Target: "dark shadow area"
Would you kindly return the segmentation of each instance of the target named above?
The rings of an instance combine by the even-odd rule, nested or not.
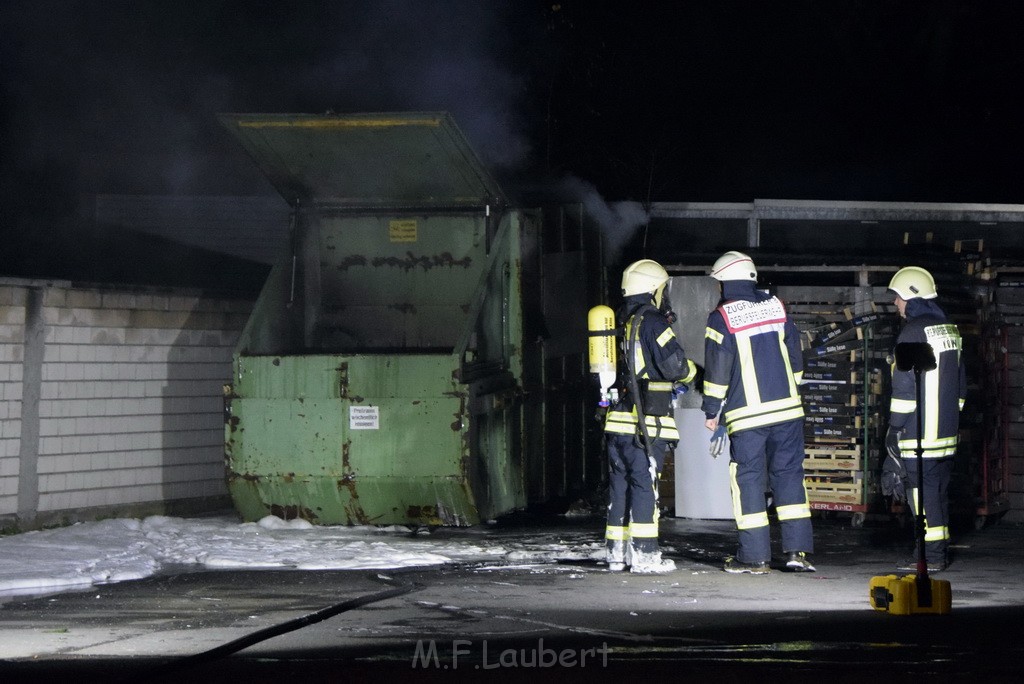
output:
[[[1019,682],[1019,664],[1024,648],[1012,629],[1024,618],[1024,606],[962,610],[950,616],[888,616],[866,611],[822,612],[809,619],[801,611],[781,611],[770,614],[741,612],[695,615],[703,623],[698,629],[674,630],[659,626],[637,635],[578,636],[540,632],[518,638],[479,638],[468,632],[455,639],[434,639],[427,633],[383,647],[314,647],[258,657],[244,652],[192,666],[180,666],[175,659],[158,657],[49,660],[33,662],[0,662],[4,682],[94,681],[117,682],[203,682],[242,678],[250,682],[286,681],[294,676],[313,681],[364,681],[370,677],[396,677],[427,681],[548,681],[604,681],[664,676],[707,676],[719,681],[740,681],[750,677],[782,677],[789,681],[863,682],[867,677],[911,675],[926,681]],[[594,608],[581,618],[596,626],[603,624],[601,609]],[[539,622],[558,616],[536,615]]]
[[[255,298],[271,270],[268,265],[185,245],[163,238],[113,226],[91,226],[82,222],[44,231],[26,230],[11,236],[5,243],[4,276],[33,279],[59,279],[90,283],[199,288],[238,293]]]
[[[185,317],[169,345],[165,383],[161,391],[161,445],[162,500],[170,515],[194,516],[228,510],[236,516],[224,478],[224,386],[231,381],[233,351],[239,335],[249,317],[255,294],[245,298],[232,291],[206,290]]]

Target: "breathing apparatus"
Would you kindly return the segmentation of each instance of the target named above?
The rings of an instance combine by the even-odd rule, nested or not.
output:
[[[600,390],[599,406],[606,407],[618,401],[618,391],[615,387],[617,359],[616,348],[616,329],[614,312],[608,305],[597,305],[588,311],[588,331],[590,372],[598,375]]]

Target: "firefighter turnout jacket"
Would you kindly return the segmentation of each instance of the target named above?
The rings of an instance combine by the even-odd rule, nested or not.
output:
[[[932,349],[937,365],[935,369],[921,372],[921,400],[923,405],[919,407],[915,371],[892,369],[892,393],[890,407],[890,427],[899,432],[899,447],[904,457],[911,458],[917,455],[917,411],[921,412],[921,445],[923,458],[938,458],[954,456],[957,448],[960,411],[964,404],[966,393],[966,376],[962,356],[962,341],[957,325],[948,322],[945,314],[933,299],[914,298],[906,301],[906,322],[897,339],[897,343],[928,343]]]
[[[703,410],[707,418],[715,418],[724,405],[723,421],[729,434],[744,430],[772,425],[804,417],[804,412],[799,387],[803,373],[803,360],[798,329],[788,318],[784,305],[778,298],[756,289],[754,281],[723,281],[723,302],[709,314],[705,336],[705,368]]]
[[[676,383],[691,383],[697,378],[698,369],[695,363],[688,359],[666,316],[650,303],[650,294],[625,297],[621,311],[625,312],[625,323],[622,344],[624,364],[620,364],[620,385],[630,389],[629,368],[621,368],[627,363],[635,374],[641,397],[641,404],[649,438],[673,442],[678,441],[679,435],[674,419],[672,407],[673,390]],[[634,435],[638,430],[638,416],[634,399],[630,390],[608,411],[604,432]]]

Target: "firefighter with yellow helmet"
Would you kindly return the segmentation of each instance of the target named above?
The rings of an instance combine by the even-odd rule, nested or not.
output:
[[[757,270],[749,255],[731,250],[715,261],[710,276],[721,283],[722,296],[719,305],[708,317],[705,339],[705,373],[702,409],[706,415],[705,427],[716,432],[723,422],[731,442],[730,474],[733,504],[739,543],[736,555],[725,560],[725,572],[763,574],[770,572],[771,549],[766,494],[770,490],[781,529],[787,570],[810,572],[815,570],[808,557],[814,548],[809,506],[804,485],[804,411],[798,387],[802,379],[803,361],[799,333],[779,299],[756,288]]]
[[[949,321],[936,301],[937,291],[932,275],[922,267],[910,266],[901,269],[894,275],[887,288],[895,294],[895,305],[904,323],[895,343],[928,343],[934,355],[936,368],[921,373],[920,406],[915,371],[893,369],[889,427],[886,436],[887,457],[883,466],[882,491],[899,499],[906,497],[906,487],[910,488],[909,502],[916,516],[922,503],[925,523],[924,542],[928,572],[944,570],[948,563],[949,527],[948,492],[958,442],[959,416],[966,397],[966,377],[962,354],[962,340],[957,326]],[[923,491],[918,491],[917,453],[919,422],[922,428],[920,438]],[[919,550],[914,559],[902,564],[903,568],[914,569]]]
[[[611,570],[629,569],[637,573],[664,573],[676,568],[672,560],[662,558],[658,540],[658,513],[657,485],[667,449],[673,448],[679,437],[673,415],[672,399],[685,383],[699,384],[702,371],[685,353],[671,326],[672,317],[665,292],[669,277],[662,265],[648,258],[631,263],[622,274],[623,301],[617,317],[623,324],[622,350],[619,383],[624,389],[623,396],[610,406],[606,416],[605,427],[609,465],[609,498],[606,533],[607,561]]]

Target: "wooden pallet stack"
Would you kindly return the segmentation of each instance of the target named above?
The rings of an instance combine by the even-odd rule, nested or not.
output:
[[[880,375],[872,371],[870,363],[875,348],[866,328],[881,317],[876,311],[856,317],[848,308],[843,310],[846,320],[841,324],[832,324],[824,330],[808,330],[804,378],[806,459],[805,464],[805,484],[813,507],[828,510],[866,510],[868,506],[867,494],[872,483],[871,471],[878,458],[872,442],[877,428],[878,403],[882,390]]]

